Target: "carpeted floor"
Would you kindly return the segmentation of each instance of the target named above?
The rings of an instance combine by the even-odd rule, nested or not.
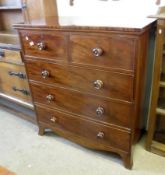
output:
[[[128,170],[123,167],[120,157],[110,153],[106,153],[90,150],[70,142],[54,134],[48,134],[42,137],[37,134],[38,130],[37,126],[34,125],[7,112],[0,109],[0,165],[5,167],[16,173],[18,175],[165,175],[165,158],[146,151],[144,148],[145,137],[135,146],[134,155],[134,165],[132,171]]]

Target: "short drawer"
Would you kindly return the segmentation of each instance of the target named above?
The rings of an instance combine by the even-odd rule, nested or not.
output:
[[[130,128],[131,126],[131,120],[130,116],[134,115],[132,114],[133,105],[129,103],[126,103],[109,100],[105,100],[104,98],[100,98],[93,95],[89,95],[74,91],[69,90],[62,88],[45,86],[41,86],[38,84],[30,83],[33,96],[33,99],[36,104],[43,104],[49,106],[49,107],[61,110],[76,114],[80,116],[80,118],[90,118],[90,119],[99,121],[103,123],[106,123],[110,125],[118,125],[123,127]]]
[[[124,70],[133,71],[134,69],[136,45],[135,39],[131,38],[126,37],[128,36],[115,35],[109,36],[110,35],[104,36],[99,36],[99,33],[98,36],[78,35],[71,35],[70,40],[70,47],[71,61],[74,63],[89,65],[97,66],[101,67],[105,67],[113,69]]]
[[[17,65],[13,64],[5,63],[2,62],[0,65],[0,92],[5,94],[19,99],[27,102],[31,102],[31,98],[30,93],[28,82],[26,75],[24,66],[22,65]]]
[[[111,148],[112,147],[126,151],[129,151],[130,138],[130,134],[129,132],[104,125],[91,121],[83,119],[78,118],[74,115],[69,115],[65,113],[37,106],[36,109],[37,110],[38,122],[47,124],[51,128],[57,129],[57,130],[63,132],[61,133],[68,132],[74,135],[74,136],[83,138],[94,144],[96,148],[100,148],[102,145],[102,149],[105,150],[109,147]]]
[[[54,64],[38,61],[29,61],[29,59],[26,63],[29,78],[32,80],[43,82],[47,84],[56,84],[56,85],[74,89],[84,92],[94,94],[101,96],[118,99],[128,101],[133,101],[133,87],[134,77],[130,75],[126,74],[104,71],[93,69],[89,69],[84,67],[80,67],[72,66],[61,64]]]
[[[65,35],[60,34],[62,33],[49,32],[43,31],[45,32],[25,31],[21,31],[21,34],[20,32],[23,47],[24,55],[28,56],[32,56],[42,58],[50,59],[54,60],[65,61],[67,60],[67,56],[66,41]]]
[[[15,63],[22,64],[22,59],[21,58],[20,51],[17,51],[5,49],[0,49],[0,61],[4,62]]]

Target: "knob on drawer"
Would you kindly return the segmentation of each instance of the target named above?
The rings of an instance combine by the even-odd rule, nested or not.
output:
[[[95,89],[101,89],[103,86],[103,82],[100,80],[96,80],[93,84]]]
[[[103,49],[99,48],[95,48],[91,50],[93,51],[92,52],[94,56],[98,57],[102,55],[103,53]]]
[[[105,135],[104,132],[98,132],[97,137],[97,138],[102,139],[103,139]]]
[[[98,116],[100,116],[104,114],[104,108],[102,107],[98,107],[96,110],[97,117]]]
[[[49,71],[45,70],[44,69],[41,73],[42,77],[45,78],[49,77],[50,74]]]
[[[49,103],[54,100],[54,96],[50,94],[46,96],[46,99]]]
[[[50,120],[51,122],[56,123],[57,122],[57,118],[55,117],[51,117]]]
[[[34,42],[32,41],[29,42],[29,47],[31,47],[35,46]]]
[[[39,50],[45,50],[46,46],[44,42],[40,42],[36,44],[38,45],[37,46]]]

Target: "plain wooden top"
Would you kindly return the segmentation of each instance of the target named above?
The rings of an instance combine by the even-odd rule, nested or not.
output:
[[[116,22],[109,22],[109,24],[107,25],[92,25],[91,23],[85,22],[82,24],[80,23],[78,17],[77,19],[68,17],[63,18],[63,17],[57,19],[57,17],[51,16],[53,17],[48,17],[44,19],[33,19],[30,23],[26,23],[14,24],[14,28],[19,29],[27,28],[40,29],[45,29],[54,30],[73,31],[98,31],[96,32],[103,31],[107,32],[109,31],[136,32],[144,32],[147,28],[151,26],[151,24],[155,22],[157,20],[153,18],[146,18],[143,22],[142,20],[140,26],[136,25],[137,26],[129,24],[127,25],[125,22],[125,26],[122,22],[119,26]],[[76,21],[74,24],[74,20]]]

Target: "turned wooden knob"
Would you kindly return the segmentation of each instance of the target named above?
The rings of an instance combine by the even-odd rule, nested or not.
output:
[[[92,84],[94,84],[94,88],[97,89],[101,89],[103,86],[103,82],[101,80],[97,80]]]
[[[35,45],[33,41],[30,41],[29,43],[29,47],[34,47]]]
[[[98,57],[102,55],[103,54],[103,50],[100,48],[95,48],[91,50],[93,51],[92,52],[94,56]]]
[[[98,132],[97,137],[98,138],[103,139],[105,134],[103,133],[105,132]]]
[[[51,117],[50,120],[51,122],[56,123],[57,119],[56,117]]]
[[[46,100],[49,102],[53,101],[54,100],[54,96],[50,94],[46,96]]]
[[[46,46],[44,42],[40,42],[36,44],[38,45],[37,46],[39,50],[45,50]]]
[[[98,116],[100,116],[104,114],[104,108],[102,107],[98,107],[96,110],[97,117]]]
[[[48,77],[49,77],[50,74],[49,71],[45,70],[44,69],[41,73],[41,74],[44,79]]]

